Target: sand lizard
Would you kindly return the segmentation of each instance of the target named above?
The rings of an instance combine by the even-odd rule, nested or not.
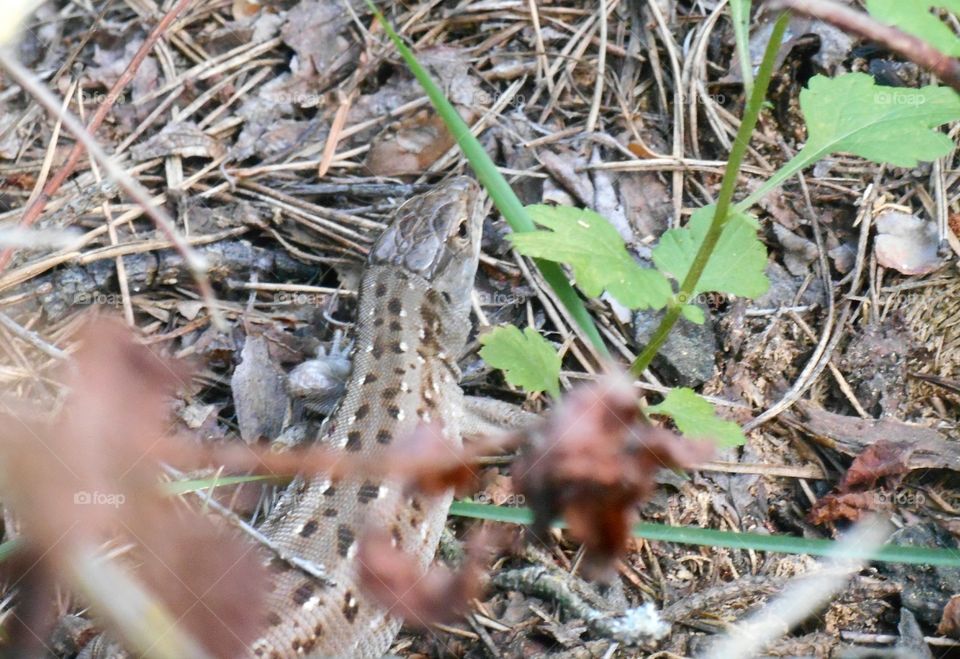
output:
[[[452,446],[459,446],[463,400],[456,361],[465,346],[469,329],[469,307],[480,247],[482,218],[478,184],[466,178],[456,178],[402,205],[370,253],[361,281],[353,363],[345,395],[325,425],[324,443],[371,458],[385,453],[393,440],[425,421],[440,421]],[[401,624],[376,603],[366,598],[356,581],[357,539],[368,526],[389,530],[397,545],[426,567],[433,558],[452,497],[407,496],[396,483],[364,480],[359,473],[357,480],[332,482],[319,477],[290,488],[262,529],[283,550],[323,566],[332,583],[324,583],[274,558],[274,587],[268,598],[267,631],[251,646],[254,657],[379,657],[389,648]]]

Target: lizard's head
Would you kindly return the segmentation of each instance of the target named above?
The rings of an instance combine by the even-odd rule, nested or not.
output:
[[[441,294],[454,312],[467,313],[470,303],[470,293],[478,265],[483,219],[479,185],[467,177],[457,177],[442,184],[426,193],[411,199],[398,208],[391,225],[386,229],[372,249],[368,260],[371,265],[389,264],[400,266],[424,279]]]

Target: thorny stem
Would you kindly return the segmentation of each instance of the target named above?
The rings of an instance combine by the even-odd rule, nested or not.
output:
[[[709,229],[675,297],[647,345],[631,366],[631,373],[635,376],[642,374],[650,364],[668,337],[670,332],[681,314],[682,306],[692,299],[696,286],[717,244],[728,219],[728,215],[740,168],[761,110],[772,75],[775,59],[790,17],[789,12],[784,12],[777,20],[761,64],[755,83],[728,160],[713,218]]]

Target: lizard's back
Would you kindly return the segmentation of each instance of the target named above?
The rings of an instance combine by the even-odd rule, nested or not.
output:
[[[325,441],[347,453],[372,458],[385,455],[392,441],[412,432],[420,422],[439,422],[452,448],[460,445],[459,418],[462,403],[456,360],[465,345],[468,328],[469,299],[478,258],[481,226],[477,185],[461,177],[405,204],[373,249],[361,281],[353,365],[345,396],[326,424]],[[366,528],[388,531],[394,543],[426,567],[434,556],[452,496],[407,495],[395,481],[358,476],[335,483],[321,477],[290,488],[264,526],[264,532],[285,551],[324,566],[330,583],[320,581],[278,559],[271,561],[276,574],[268,600],[267,631],[251,648],[255,657],[329,656],[334,657],[379,657],[388,649],[402,623],[362,593],[357,581],[357,541]]]

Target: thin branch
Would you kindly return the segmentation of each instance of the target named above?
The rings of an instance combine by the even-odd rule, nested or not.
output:
[[[831,0],[775,0],[769,4],[775,8],[788,8],[798,13],[813,17],[833,25],[845,31],[879,43],[933,73],[960,94],[960,60],[948,56],[921,39],[896,28],[882,23],[874,19],[868,14],[854,10]]]

